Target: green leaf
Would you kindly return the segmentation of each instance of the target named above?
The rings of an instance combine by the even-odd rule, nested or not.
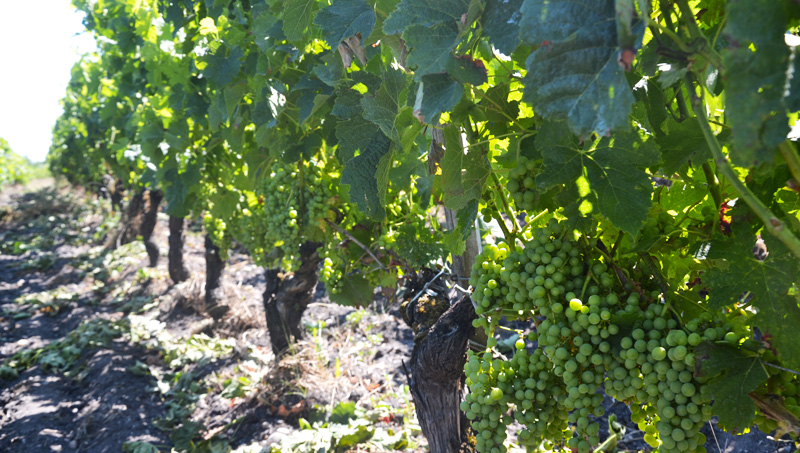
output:
[[[755,415],[756,408],[754,403],[747,395],[763,384],[770,376],[757,357],[750,357],[743,354],[732,347],[704,342],[697,346],[695,350],[696,359],[699,361],[702,374],[710,379],[706,384],[714,400],[714,413],[718,416],[720,424],[730,430],[739,431],[752,425]]]
[[[786,83],[786,69],[789,62],[790,51],[785,42],[784,34],[787,29],[787,12],[783,2],[771,0],[730,0],[727,5],[727,21],[724,32],[735,45],[724,51],[723,56],[727,70],[724,75],[727,106],[736,106],[725,110],[726,115],[731,127],[733,147],[730,154],[732,161],[737,165],[747,167],[773,159],[773,148],[786,139],[789,129],[783,97]],[[750,50],[749,43],[755,45],[756,51]]]
[[[348,424],[350,420],[357,418],[355,411],[356,407],[354,402],[350,401],[339,403],[334,407],[329,418],[330,422],[344,425]]]
[[[336,153],[337,159],[341,162],[346,162],[352,159],[356,151],[366,149],[375,136],[380,130],[377,125],[364,119],[360,114],[346,121],[341,121],[337,122],[336,131],[336,136],[339,141]]]
[[[159,449],[154,445],[148,442],[140,441],[136,441],[132,442],[127,442],[122,445],[122,453],[159,453]]]
[[[368,38],[372,32],[376,19],[373,9],[363,0],[337,0],[318,13],[313,22],[321,28],[329,45],[334,49],[341,42],[350,37],[360,33],[362,42]]]
[[[463,85],[445,73],[424,75],[419,86],[415,107],[415,111],[418,111],[422,121],[431,124],[437,124],[440,113],[450,111],[459,101],[463,94]]]
[[[335,88],[344,74],[341,58],[333,52],[329,52],[320,59],[326,64],[320,64],[313,67],[313,72],[321,81],[330,86]]]
[[[800,273],[800,261],[780,242],[769,234],[763,238],[769,253],[764,262],[754,259],[752,252],[752,248],[757,238],[747,225],[738,226],[735,222],[732,226],[734,237],[712,241],[707,259],[723,259],[729,264],[727,268],[715,267],[707,271],[703,276],[703,282],[709,289],[709,306],[716,309],[736,303],[748,292],[752,294],[751,304],[758,311],[753,323],[772,335],[778,358],[786,366],[793,369],[800,369],[800,356],[796,353],[800,348],[800,338],[796,331],[800,323],[800,301],[796,294],[789,294]]]
[[[444,239],[445,249],[455,256],[463,254],[466,249],[466,242],[469,238],[474,228],[477,217],[479,204],[479,200],[476,199],[471,201],[463,208],[457,212],[457,225],[455,229],[445,234]]]
[[[283,16],[283,29],[286,36],[290,41],[300,41],[304,36],[308,27],[311,25],[317,6],[317,0],[287,0],[284,7]]]
[[[236,46],[228,51],[228,47],[222,43],[215,53],[207,56],[203,59],[208,64],[203,71],[203,76],[216,85],[222,87],[230,84],[235,76],[237,75],[241,66],[241,58],[245,55],[240,47]]]
[[[362,97],[361,93],[353,89],[345,88],[336,91],[336,97],[334,102],[334,106],[331,113],[341,119],[346,120],[360,114],[363,110],[360,102]]]
[[[510,91],[510,87],[508,83],[495,85],[488,89],[478,104],[485,108],[485,117],[494,131],[497,127],[505,128],[506,124],[512,119],[516,118],[519,114],[519,101],[508,101]],[[516,159],[516,149],[514,149],[514,162]],[[533,143],[532,139],[529,143]],[[530,158],[531,156],[525,156]]]
[[[410,67],[415,68],[415,76],[419,77],[426,74],[445,72],[455,57],[452,53],[459,41],[459,31],[456,23],[443,23],[430,28],[420,25],[411,25],[403,35],[407,46],[410,50],[408,54],[407,63]]]
[[[174,163],[171,168],[164,173],[160,180],[166,183],[165,196],[167,203],[167,214],[176,217],[186,217],[189,213],[190,209],[187,205],[187,200],[198,188],[202,178],[201,169],[203,164],[199,161],[192,161],[186,167],[183,172],[179,172],[177,167]],[[167,160],[167,163],[171,162],[175,162],[174,158]]]
[[[567,120],[571,130],[580,137],[588,137],[593,131],[605,136],[610,130],[628,129],[628,114],[634,99],[623,71],[617,61],[617,39],[614,0],[590,0],[578,1],[556,0],[526,0],[522,7],[521,36],[525,42],[539,46],[527,60],[528,73],[525,79],[525,99],[537,107],[537,112],[548,118]]]
[[[410,266],[417,268],[430,266],[438,260],[443,254],[443,248],[441,243],[437,240],[437,236],[429,234],[426,231],[418,232],[414,224],[404,224],[398,228],[398,232],[394,246],[398,254],[404,258]],[[427,171],[426,166],[423,170]]]
[[[219,92],[212,100],[207,112],[209,127],[213,133],[219,131],[219,127],[228,120],[227,109],[225,103],[224,92]]]
[[[405,75],[399,70],[391,69],[384,72],[382,86],[374,96],[365,95],[361,100],[364,118],[378,125],[385,135],[391,138],[399,144],[400,142],[400,137],[394,123],[401,105],[401,95],[407,84]]]
[[[238,209],[239,200],[240,196],[239,193],[234,191],[221,189],[214,194],[211,198],[211,202],[212,206],[210,210],[211,214],[216,218],[225,219],[232,217],[234,212]]]
[[[350,200],[355,202],[360,210],[369,216],[379,220],[385,216],[383,203],[379,196],[378,182],[376,176],[381,159],[391,148],[392,142],[386,135],[379,131],[373,135],[369,143],[362,149],[360,154],[346,162],[340,178],[341,184],[345,184],[350,186],[349,192]]]
[[[346,434],[342,435],[339,439],[337,445],[340,448],[350,448],[368,440],[374,435],[375,430],[363,425],[358,425],[355,430],[351,430]]]
[[[475,85],[482,85],[488,81],[487,71],[482,61],[473,59],[467,55],[449,59],[447,65],[446,70],[452,77],[460,82]]]
[[[667,102],[662,88],[651,78],[643,79],[641,75],[632,73],[628,73],[630,83],[634,85],[634,97],[637,102],[633,107],[632,111],[632,115],[635,121],[639,123],[653,134],[657,135],[662,133],[663,125],[669,117],[669,114],[666,107]]]
[[[470,2],[469,0],[445,0],[432,2],[427,0],[403,0],[401,4],[391,13],[384,23],[383,30],[386,34],[401,34],[412,25],[420,25],[427,26],[439,23],[456,23],[462,21],[462,15],[467,14]]]
[[[372,301],[374,287],[362,274],[353,274],[342,277],[338,292],[329,294],[330,299],[337,304],[347,306],[367,307]],[[334,413],[337,411],[334,408]],[[348,422],[345,419],[344,423]]]
[[[266,52],[272,47],[268,40],[271,37],[269,32],[274,26],[276,22],[276,18],[269,14],[262,11],[253,21],[252,30],[254,42],[262,52]]]
[[[520,42],[519,37],[519,26],[521,18],[520,9],[524,0],[487,0],[481,21],[483,25],[483,31],[488,38],[492,45],[505,55],[511,55]]]
[[[442,172],[442,186],[444,193],[443,200],[446,207],[458,211],[465,208],[471,201],[480,199],[484,184],[491,172],[488,161],[482,147],[478,146],[469,146],[465,155],[460,129],[452,124],[445,126],[444,131],[446,150],[441,162]]]
[[[544,158],[544,170],[536,179],[537,184],[544,189],[560,184],[574,185],[579,177],[585,172],[592,192],[596,194],[597,199],[596,203],[600,212],[617,227],[635,237],[645,221],[652,202],[651,197],[653,186],[649,174],[642,169],[659,163],[658,151],[651,140],[644,141],[635,133],[619,133],[610,138],[604,137],[596,141],[589,149],[583,150],[577,147],[574,138],[566,138],[563,123],[546,123],[537,139],[537,144],[541,147]]]
[[[660,148],[663,163],[662,170],[667,177],[681,170],[691,160],[697,168],[704,162],[711,158],[711,152],[698,122],[689,120],[681,122],[671,120],[665,125],[669,133],[657,135],[656,140]]]
[[[227,117],[229,118],[233,118],[234,112],[241,101],[250,90],[246,82],[243,81],[231,86],[226,87],[224,90],[224,94]]]

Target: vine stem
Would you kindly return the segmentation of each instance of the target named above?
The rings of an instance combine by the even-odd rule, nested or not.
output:
[[[702,97],[693,99],[692,106],[700,126],[718,167],[734,187],[741,197],[762,221],[766,230],[782,242],[796,257],[800,259],[800,242],[781,220],[776,217],[743,183],[738,177],[729,161],[723,153],[722,148],[712,130],[708,121],[704,103]],[[701,96],[704,90],[700,85]]]
[[[695,16],[690,7],[687,0],[674,0],[681,12],[681,15],[686,24],[692,39],[696,42],[702,42],[701,48],[695,50],[701,55],[707,59],[714,67],[724,72],[725,68],[722,58],[710,45],[708,41],[696,22]]]
[[[498,223],[508,244],[512,246],[516,244],[516,236],[509,231],[504,219],[503,219],[498,210],[493,212],[493,217]]]
[[[670,293],[669,286],[667,282],[661,273],[661,271],[658,266],[658,265],[653,256],[648,253],[642,252],[638,254],[642,260],[647,264],[651,271],[658,281],[662,292],[665,296]],[[662,314],[666,313],[666,306]]]
[[[800,184],[800,157],[793,141],[787,140],[779,145],[779,149],[787,164],[794,179]]]
[[[714,172],[711,167],[708,161],[707,161],[702,164],[702,168],[708,184],[710,192],[715,204],[716,209],[719,210],[722,204],[721,192],[719,187],[719,183]]]
[[[347,237],[366,252],[370,257],[372,257],[382,270],[386,270],[387,269],[379,259],[374,254],[371,250],[353,236],[348,232],[339,226],[327,219],[324,219],[326,223],[339,232]]]
[[[496,193],[499,193],[501,201],[506,212],[506,215],[508,215],[512,222],[513,227],[515,232],[519,232],[520,228],[517,222],[516,218],[513,214],[504,191],[496,174],[493,171],[491,174],[494,182],[496,185],[497,189]]]
[[[777,365],[767,362],[762,362],[764,365],[772,367],[778,369],[797,375],[800,375],[800,372],[790,369]]]
[[[523,134],[522,132],[512,132],[514,133],[501,134],[485,140],[474,143],[468,144],[465,146],[468,148],[483,145],[489,143],[493,140],[500,140],[508,137],[517,136]]]

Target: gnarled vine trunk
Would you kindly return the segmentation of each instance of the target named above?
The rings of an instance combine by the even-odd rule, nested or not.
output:
[[[267,326],[273,351],[276,355],[280,355],[288,351],[291,344],[302,337],[301,320],[303,313],[312,300],[319,279],[317,270],[322,260],[317,251],[320,243],[306,242],[300,246],[300,267],[295,273],[284,274],[277,268],[265,269],[266,287],[263,301],[265,309]]]
[[[219,320],[228,311],[229,307],[221,303],[222,298],[221,289],[221,277],[224,266],[224,262],[221,257],[219,249],[214,243],[210,236],[206,233],[205,240],[206,277],[205,294],[205,310],[214,320]]]
[[[180,217],[169,216],[169,233],[168,270],[171,279],[175,284],[186,280],[189,278],[189,273],[185,266],[183,257],[184,235],[184,218]]]
[[[464,394],[463,384],[464,368],[469,339],[473,331],[472,320],[477,317],[468,294],[456,300],[445,313],[441,315],[424,337],[417,336],[409,364],[404,364],[417,415],[423,432],[433,453],[469,452],[475,451],[468,439],[470,429],[468,420],[459,407]]]
[[[134,241],[141,230],[142,214],[144,203],[143,191],[137,191],[130,199],[121,219],[120,226],[120,230],[115,234],[110,237],[106,247],[108,249],[114,249],[120,246]]]
[[[157,223],[157,215],[160,204],[163,198],[163,193],[157,189],[150,189],[148,192],[148,203],[144,211],[141,229],[141,233],[148,256],[149,260],[149,267],[156,267],[159,256],[159,251],[158,247],[152,238],[155,227]]]
[[[458,295],[454,290],[449,290],[429,269],[424,269],[406,282],[409,301],[403,304],[404,318],[415,332],[415,344],[409,364],[404,365],[420,425],[432,453],[472,452],[476,449],[468,440],[470,432],[469,422],[460,407],[464,391],[464,368],[469,341],[475,335],[476,329],[471,325],[476,316],[469,294]],[[481,250],[480,236],[474,228],[466,242],[465,254],[454,256],[452,270],[456,278],[468,278],[473,264]],[[433,128],[430,155],[443,156],[442,148],[445,143],[442,128]],[[458,227],[457,212],[445,209],[446,224],[451,231]],[[423,292],[425,288],[435,290],[435,297]],[[449,152],[462,152],[458,149]]]

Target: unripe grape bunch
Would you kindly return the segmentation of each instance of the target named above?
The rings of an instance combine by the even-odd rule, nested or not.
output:
[[[519,443],[531,449],[541,448],[589,453],[600,443],[598,418],[604,415],[603,393],[631,406],[634,421],[645,434],[645,442],[663,452],[705,453],[705,437],[698,431],[711,417],[711,400],[705,387],[705,377],[697,376],[694,348],[704,341],[724,341],[736,344],[743,337],[727,324],[719,325],[708,312],[698,319],[684,319],[681,326],[657,294],[625,293],[620,282],[600,256],[589,247],[591,240],[579,242],[554,219],[546,227],[534,230],[532,238],[513,248],[504,243],[486,247],[473,267],[470,281],[478,318],[474,324],[485,329],[489,338],[486,350],[468,355],[465,371],[470,392],[461,406],[472,423],[478,452],[505,452],[506,425],[515,420],[525,427],[517,436]],[[511,360],[493,350],[496,341],[493,336],[501,317],[519,320],[534,320],[538,327],[526,339],[539,342],[531,353],[522,337]],[[787,390],[794,390],[793,383],[788,379]]]
[[[323,169],[316,161],[302,162],[302,175],[298,164],[275,163],[271,166],[267,175],[259,181],[253,202],[249,204],[249,215],[244,216],[248,226],[242,229],[250,234],[242,240],[244,244],[250,251],[255,260],[266,263],[283,257],[282,263],[284,267],[291,267],[294,260],[286,259],[296,255],[302,242],[312,240],[320,240],[329,228],[325,221],[335,219],[335,209],[339,200],[337,190],[336,174]]]

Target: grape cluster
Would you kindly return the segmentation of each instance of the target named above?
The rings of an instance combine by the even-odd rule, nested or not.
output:
[[[785,371],[770,367],[768,370],[771,374],[767,384],[767,391],[772,394],[781,395],[784,399],[784,407],[793,415],[800,418],[800,376],[791,372]],[[759,413],[756,417],[755,422],[763,432],[771,432],[779,427],[778,422]]]
[[[509,180],[506,186],[518,209],[522,211],[533,211],[536,206],[536,200],[538,192],[535,189],[535,176],[534,171],[536,168],[536,162],[528,159],[524,156],[520,156],[517,162],[517,166],[509,173]]]
[[[703,341],[711,341],[723,338],[724,327],[711,327],[709,315],[686,322],[681,329],[675,320],[662,316],[662,306],[653,303],[644,310],[639,308],[639,296],[633,293],[628,299],[625,312],[634,314],[637,320],[630,335],[622,338],[620,342],[620,351],[608,372],[605,388],[607,394],[621,401],[631,401],[632,419],[645,434],[644,440],[654,448],[660,445],[660,451],[669,452],[685,451],[692,452],[704,452],[705,437],[698,431],[711,415],[710,399],[703,391],[704,378],[694,376],[695,362],[693,348]],[[737,341],[736,334],[729,331],[726,335],[728,340]]]
[[[212,216],[210,213],[205,213],[203,219],[204,228],[214,244],[219,248],[220,257],[224,260],[227,259],[227,254],[232,244],[232,233],[229,229],[229,224],[223,220]]]
[[[534,308],[546,306],[546,300],[551,298],[563,300],[567,294],[580,289],[585,281],[585,277],[579,251],[575,243],[569,240],[551,236],[559,236],[561,232],[560,226],[555,222],[551,222],[549,228],[537,229],[535,237],[520,247],[510,250],[509,244],[501,243],[496,246],[486,246],[473,268],[470,283],[474,286],[473,297],[478,306],[476,310],[479,315],[489,311],[519,319],[530,319]],[[547,315],[548,307],[541,314]]]
[[[249,205],[249,214],[244,217],[245,227],[240,230],[248,234],[241,239],[256,261],[265,264],[280,257],[291,257],[297,254],[301,242],[320,239],[327,227],[324,219],[331,219],[334,215],[333,209],[338,200],[337,193],[337,185],[327,170],[318,166],[315,161],[302,163],[302,179],[298,165],[276,162],[270,169],[269,176],[262,179],[257,186],[254,199]],[[291,268],[293,260],[284,258],[282,265]]]
[[[695,376],[694,347],[704,341],[739,342],[741,336],[731,331],[731,325],[715,325],[710,314],[686,321],[681,325],[669,316],[657,292],[646,294],[637,292],[621,297],[623,284],[603,260],[592,256],[593,247],[580,248],[559,223],[552,221],[544,228],[537,228],[527,242],[513,248],[506,244],[486,247],[473,268],[470,282],[474,288],[473,297],[479,317],[474,324],[485,329],[489,338],[485,352],[470,355],[465,367],[470,393],[462,407],[477,433],[478,451],[504,451],[505,426],[512,417],[524,426],[517,439],[523,444],[535,449],[543,445],[550,449],[565,445],[574,452],[587,453],[600,442],[596,418],[604,415],[603,393],[631,405],[634,420],[645,433],[645,441],[664,452],[704,452],[705,437],[698,431],[711,415],[710,399],[704,387],[705,378]],[[530,353],[521,340],[512,359],[505,360],[493,352],[493,335],[502,315],[509,319],[534,319],[538,321],[536,332],[528,338],[538,340],[538,347]],[[786,390],[798,390],[788,378]]]
[[[343,277],[342,266],[337,264],[338,256],[334,255],[330,256],[326,256],[323,261],[323,266],[319,275],[320,281],[324,283],[327,291],[331,294],[337,294],[341,293],[341,281]]]

